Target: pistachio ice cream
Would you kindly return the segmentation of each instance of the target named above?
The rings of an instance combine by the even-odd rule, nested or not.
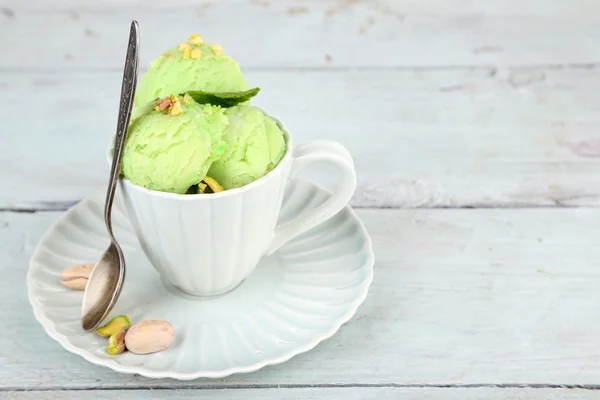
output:
[[[136,104],[125,143],[122,161],[122,173],[131,183],[153,190],[180,194],[214,192],[241,187],[261,178],[278,165],[286,150],[285,136],[275,121],[257,108],[249,105],[249,100],[258,92],[258,88],[250,90],[236,62],[224,54],[221,45],[207,45],[199,35],[195,34],[190,36],[187,42],[167,51],[152,63],[140,82],[136,96]]]
[[[213,162],[208,172],[209,176],[215,179],[226,189],[241,187],[262,177],[272,170],[279,162],[285,154],[286,144],[283,133],[274,120],[255,107],[247,105],[239,105],[228,109],[224,112],[229,122],[223,133],[223,139],[225,143],[225,149],[222,155]]]
[[[122,158],[122,170],[125,177],[135,184],[154,190],[183,194],[193,185],[198,184],[205,176],[212,163],[222,155],[225,149],[225,143],[222,139],[223,132],[228,123],[228,119],[221,107],[209,105],[199,105],[190,97],[173,95],[148,102],[137,109],[128,131]]]
[[[234,92],[246,90],[250,88],[245,79],[237,62],[232,58],[225,54],[222,46],[218,44],[207,44],[199,34],[192,34],[187,41],[165,51],[153,61],[139,83],[135,99],[136,107],[158,97],[163,97],[173,94],[178,94],[191,90],[201,90],[211,92]]]

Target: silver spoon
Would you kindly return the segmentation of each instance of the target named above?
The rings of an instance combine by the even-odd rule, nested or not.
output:
[[[83,301],[81,322],[84,330],[90,331],[96,328],[109,314],[120,294],[125,276],[125,261],[122,251],[115,238],[112,229],[111,214],[115,191],[119,177],[122,152],[133,104],[139,67],[139,30],[137,22],[133,20],[131,26],[123,76],[120,103],[112,164],[104,212],[106,226],[112,243],[92,270],[86,286]]]

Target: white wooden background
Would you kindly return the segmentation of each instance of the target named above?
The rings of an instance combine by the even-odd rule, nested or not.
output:
[[[589,0],[211,0],[0,0],[0,274],[0,314],[3,330],[0,336],[0,399],[69,399],[73,398],[128,399],[198,398],[219,399],[588,399],[600,397],[600,251],[598,246],[600,221],[600,63],[600,2]],[[353,153],[360,181],[353,201],[372,236],[376,255],[375,279],[369,296],[357,315],[332,338],[282,365],[224,379],[182,382],[123,375],[89,364],[52,341],[36,323],[26,299],[26,264],[38,239],[66,208],[106,184],[108,168],[103,154],[114,127],[126,39],[132,17],[142,26],[142,65],[195,31],[220,44],[239,61],[251,84],[263,88],[256,102],[284,120],[298,143],[324,137],[342,142]]]

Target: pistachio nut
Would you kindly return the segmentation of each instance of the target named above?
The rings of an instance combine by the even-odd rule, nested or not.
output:
[[[107,352],[112,355],[116,355],[122,353],[125,349],[125,344],[124,340],[126,333],[126,329],[123,328],[113,334],[109,338],[109,342],[106,348]]]
[[[125,336],[125,345],[127,349],[133,353],[140,354],[147,354],[161,351],[169,347],[174,340],[175,334],[171,324],[164,320],[148,319],[136,323],[129,328]]]
[[[118,332],[122,329],[126,329],[130,327],[131,323],[128,317],[124,315],[118,315],[110,320],[108,323],[103,326],[96,329],[96,332],[101,336],[105,337],[109,337]]]
[[[60,282],[65,286],[77,290],[84,290],[87,283],[89,277],[93,269],[94,264],[76,264],[62,271],[61,275],[63,278]]]

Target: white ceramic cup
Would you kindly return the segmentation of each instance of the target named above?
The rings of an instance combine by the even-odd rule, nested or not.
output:
[[[243,187],[212,194],[182,195],[151,190],[132,184],[128,179],[121,179],[120,184],[130,219],[142,248],[146,255],[165,283],[193,296],[211,296],[224,293],[238,286],[253,270],[263,255],[270,255],[291,239],[336,215],[350,200],[356,187],[356,176],[351,155],[341,144],[331,141],[320,140],[301,145],[292,152],[291,136],[279,120],[272,117],[286,135],[287,146],[286,153],[276,168],[263,177]],[[327,201],[309,212],[295,217],[283,224],[277,224],[287,181],[296,177],[303,168],[311,164],[326,162],[336,167],[340,174],[340,179],[337,189]]]

